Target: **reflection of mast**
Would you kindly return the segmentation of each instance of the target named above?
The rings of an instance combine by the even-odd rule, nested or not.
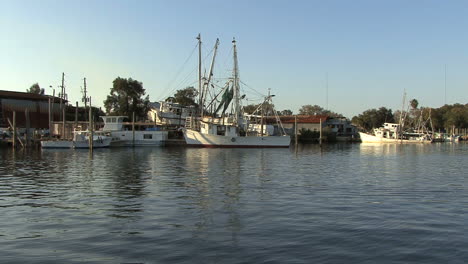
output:
[[[233,73],[234,81],[233,86],[234,108],[234,122],[238,124],[238,123],[240,116],[240,107],[239,92],[240,94],[239,85],[239,79],[238,68],[237,53],[236,42],[234,38],[232,42],[233,44],[234,68]]]

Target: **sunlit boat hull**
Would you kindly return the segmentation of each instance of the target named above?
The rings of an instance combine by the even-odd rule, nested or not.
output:
[[[186,129],[184,132],[185,139],[188,146],[199,147],[214,147],[237,148],[288,148],[291,140],[289,136],[267,136],[263,137],[255,136],[235,136],[235,137],[216,135],[208,134],[204,134],[194,130]]]

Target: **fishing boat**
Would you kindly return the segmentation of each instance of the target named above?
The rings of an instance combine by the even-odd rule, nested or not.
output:
[[[400,132],[400,125],[396,123],[384,123],[384,127],[376,128],[374,129],[372,134],[362,132],[358,132],[363,143],[432,143],[432,138],[428,133],[418,132]]]
[[[219,41],[217,40],[215,46],[211,65],[208,77],[204,79],[204,84],[202,88],[201,70],[199,67],[199,115],[187,118],[185,126],[183,130],[185,139],[188,146],[203,147],[251,148],[255,147],[264,148],[268,148],[289,147],[291,139],[285,132],[280,120],[275,110],[270,112],[276,117],[277,125],[277,130],[270,124],[265,124],[266,117],[263,116],[264,112],[254,118],[244,115],[241,106],[241,100],[246,96],[240,95],[240,84],[238,68],[236,40],[232,40],[233,46],[233,54],[234,64],[233,75],[228,81],[221,91],[214,92],[209,92],[211,77],[213,74],[213,66]],[[272,106],[272,99],[273,95],[268,94],[261,105],[260,110],[265,108],[261,106],[268,104]],[[206,100],[211,93],[212,97],[210,101]],[[201,45],[200,35],[199,38],[199,45]],[[217,99],[222,94],[220,101]],[[230,113],[226,111],[230,108]],[[217,107],[214,104],[219,103]]]
[[[159,128],[152,123],[145,123],[138,126],[144,126],[143,130],[137,130],[133,128],[131,124],[124,122],[125,116],[101,116],[101,118],[104,122],[104,127],[99,132],[104,134],[112,139],[110,145],[111,147],[138,146],[163,146],[165,141],[168,139],[168,131],[164,131]]]

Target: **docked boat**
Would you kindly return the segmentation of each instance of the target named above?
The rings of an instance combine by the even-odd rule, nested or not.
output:
[[[259,108],[262,113],[254,118],[249,118],[242,113],[241,106],[241,100],[246,96],[240,95],[240,84],[238,68],[236,42],[234,39],[233,42],[234,68],[232,76],[221,91],[209,91],[214,62],[218,45],[218,40],[215,45],[213,58],[209,74],[200,90],[199,97],[199,115],[187,118],[185,126],[183,130],[185,139],[188,146],[203,147],[254,148],[252,147],[268,148],[289,147],[291,139],[285,132],[276,111],[269,111],[269,113],[275,115],[277,124],[276,129],[271,124],[265,124],[266,116],[264,116],[264,105],[273,106],[272,101],[273,96],[269,94]],[[208,95],[214,95],[209,102],[207,99]],[[230,113],[225,112],[230,108]],[[199,36],[199,46],[201,43]],[[202,79],[199,75],[200,83]],[[219,95],[222,99],[217,99]],[[217,103],[217,107],[213,107]]]
[[[150,110],[148,114],[148,118],[154,121],[157,125],[166,126],[177,127],[181,127],[185,125],[186,118],[191,116],[196,115],[196,110],[194,106],[183,106],[170,100],[166,101],[155,102],[150,104]]]
[[[104,127],[99,132],[104,134],[112,139],[110,143],[110,147],[141,146],[163,146],[168,137],[168,131],[164,131],[150,123],[144,124],[145,128],[142,130],[138,130],[132,129],[131,124],[124,122],[125,116],[101,116],[101,118],[104,122]]]
[[[90,139],[89,141],[90,134],[89,131],[73,131],[73,140],[47,140],[41,141],[41,147],[44,149],[69,149],[73,148],[80,149],[89,148]],[[93,148],[102,148],[109,147],[111,142],[112,138],[98,131],[93,133]]]
[[[88,131],[75,131],[74,133],[73,146],[76,149],[85,149],[90,148],[89,143],[90,145],[90,132]],[[92,140],[93,138],[92,146],[94,148],[106,148],[110,146],[112,139],[112,138],[99,131],[97,131],[92,133]]]
[[[46,149],[69,149],[73,148],[73,141],[71,140],[43,140],[39,143],[41,143],[41,148]]]
[[[400,132],[400,125],[395,123],[384,123],[384,126],[379,128],[375,128],[372,134],[362,132],[358,132],[363,143],[431,143],[432,141],[431,135],[427,133],[411,132],[413,133],[405,132]]]

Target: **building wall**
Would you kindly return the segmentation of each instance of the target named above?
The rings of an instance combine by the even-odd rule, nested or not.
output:
[[[0,127],[9,127],[8,118],[12,123],[13,119],[13,112],[16,111],[16,123],[17,127],[26,127],[26,115],[25,113],[27,109],[29,112],[30,128],[49,128],[49,106],[48,101],[42,101],[22,99],[10,99],[0,98],[1,116]],[[61,115],[60,114],[60,104],[55,103],[52,111],[54,120],[59,120]]]

